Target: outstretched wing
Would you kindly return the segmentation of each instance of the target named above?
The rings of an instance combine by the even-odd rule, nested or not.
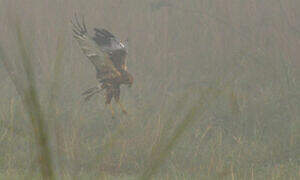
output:
[[[97,45],[88,35],[88,34],[84,21],[84,19],[82,19],[82,26],[79,22],[75,14],[75,22],[71,22],[73,25],[73,35],[74,37],[77,41],[83,52],[86,56],[92,63],[95,67],[97,72],[97,77],[101,80],[103,80],[109,78],[114,78],[118,76],[121,76],[120,72],[117,70],[114,64],[110,59],[110,55],[107,53],[103,51],[99,50],[98,46]]]
[[[116,37],[111,33],[105,29],[99,29],[95,28],[95,34],[93,38],[93,39],[100,48],[103,51],[109,54],[111,60],[114,64],[116,68],[120,71],[125,69],[126,71],[126,61],[125,61],[127,53],[127,48],[125,44],[124,44]]]

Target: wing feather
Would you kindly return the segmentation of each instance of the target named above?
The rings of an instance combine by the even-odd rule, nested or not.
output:
[[[101,50],[108,53],[109,55],[110,60],[114,63],[114,65],[119,71],[124,70],[126,70],[126,65],[127,47],[121,41],[110,32],[105,29],[100,29],[94,28],[95,33],[93,37],[92,38],[94,42],[98,45]]]
[[[75,15],[76,20],[76,24],[72,22],[73,26],[73,36],[77,41],[83,53],[92,63],[95,67],[97,72],[97,74],[101,74],[101,77],[97,77],[101,79],[109,78],[113,78],[119,76],[121,76],[120,72],[117,70],[114,64],[110,59],[110,58],[109,54],[105,52],[100,50],[95,42],[90,38],[88,34],[83,20],[83,25],[81,25],[78,21],[76,16]]]

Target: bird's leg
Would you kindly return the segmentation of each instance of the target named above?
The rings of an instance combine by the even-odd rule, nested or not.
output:
[[[112,118],[114,118],[114,111],[111,103],[109,104],[108,104],[112,114]]]
[[[124,114],[127,114],[127,112],[124,107],[121,103],[120,101],[116,102],[118,103],[121,109]]]

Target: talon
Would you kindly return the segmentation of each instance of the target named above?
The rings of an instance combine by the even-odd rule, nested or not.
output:
[[[112,117],[114,120],[115,115],[112,105],[113,104],[109,104],[109,107],[111,111]]]
[[[123,105],[118,101],[117,103],[118,103],[123,113],[127,115],[128,114]]]
[[[128,114],[127,111],[123,110],[122,111],[126,116]]]

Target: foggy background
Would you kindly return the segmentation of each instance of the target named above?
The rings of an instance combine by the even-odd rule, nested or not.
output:
[[[13,68],[12,73],[19,78],[21,85],[24,72],[17,70],[21,60],[17,45],[15,24],[19,23],[26,41],[31,45],[31,54],[38,94],[45,115],[50,139],[50,147],[55,173],[59,179],[97,179],[101,178],[114,179],[126,179],[138,177],[149,169],[157,151],[176,135],[176,128],[181,126],[181,122],[189,122],[183,129],[178,140],[165,156],[165,159],[153,176],[158,179],[299,179],[300,175],[300,83],[300,0],[272,0],[268,1],[252,0],[149,0],[145,1],[137,0],[55,0],[51,1],[19,0],[0,0],[0,43]],[[75,12],[84,17],[90,35],[94,35],[93,28],[105,28],[121,39],[129,38],[129,53],[127,57],[128,70],[135,77],[132,88],[121,87],[121,100],[130,115],[123,115],[118,106],[113,103],[117,118],[112,119],[109,108],[105,107],[105,100],[102,94],[95,95],[89,102],[84,102],[81,93],[97,84],[94,67],[82,53],[77,43],[72,36],[72,27],[70,22]],[[0,178],[23,179],[33,177],[40,179],[37,152],[31,123],[28,119],[27,112],[5,67],[0,60]],[[196,109],[192,116],[188,116],[192,109]]]

